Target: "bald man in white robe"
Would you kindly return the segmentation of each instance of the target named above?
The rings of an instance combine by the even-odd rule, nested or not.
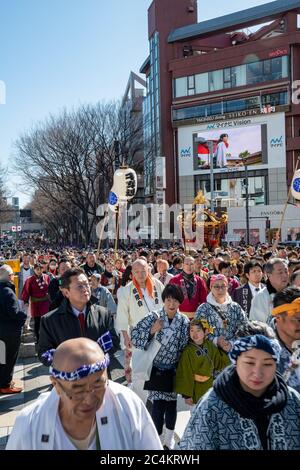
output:
[[[6,450],[146,450],[161,450],[162,446],[151,418],[144,405],[137,395],[127,388],[107,379],[106,358],[98,343],[86,338],[76,338],[64,342],[56,349],[52,363],[56,376],[53,371],[50,379],[54,387],[52,391],[44,394],[34,403],[22,410],[18,416],[7,444]],[[78,378],[76,373],[85,364],[92,371],[86,376]],[[68,376],[68,380],[64,379],[64,375]]]

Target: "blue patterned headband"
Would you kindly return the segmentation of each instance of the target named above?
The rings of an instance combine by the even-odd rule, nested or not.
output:
[[[42,357],[47,360],[47,361],[50,366],[49,372],[54,378],[58,378],[63,380],[72,381],[79,380],[79,379],[95,373],[108,367],[110,360],[109,355],[105,354],[105,356],[103,360],[90,365],[84,365],[74,371],[70,372],[66,372],[55,369],[51,366],[54,357],[55,349],[52,349],[42,354]],[[106,331],[97,341],[97,342],[105,353],[107,353],[113,346],[112,339],[110,333]]]
[[[255,335],[251,336],[242,337],[235,341],[229,355],[232,363],[235,364],[240,354],[253,348],[262,350],[270,354],[274,360],[278,363],[280,358],[281,348],[279,342],[275,339],[270,339],[263,335]]]
[[[105,369],[107,368],[110,362],[109,355],[106,353],[104,359],[95,363],[87,365],[84,365],[77,369],[71,372],[66,372],[55,369],[51,366],[49,371],[53,378],[69,381],[75,381],[83,378]]]

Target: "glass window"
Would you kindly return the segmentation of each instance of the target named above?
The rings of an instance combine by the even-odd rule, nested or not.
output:
[[[190,89],[195,87],[195,78],[192,74],[191,76],[186,77],[188,78],[188,88]]]
[[[265,76],[265,81],[270,80],[271,78],[271,73],[272,69],[271,65],[271,61],[270,59],[268,60],[264,60],[263,63],[263,72]]]
[[[215,205],[224,209],[225,210],[229,207],[243,207],[245,204],[245,194],[246,190],[243,182],[244,178],[241,174],[241,178],[218,179],[214,178],[214,189]],[[249,203],[252,205],[266,204],[265,180],[264,176],[248,177]],[[196,178],[196,191],[202,190],[207,199],[210,199],[210,181]]]
[[[222,113],[222,103],[220,102],[216,103],[214,103],[210,105],[207,106],[207,115],[217,115]]]
[[[263,81],[263,66],[262,61],[258,62],[255,62],[247,64],[247,84],[253,84],[258,83]]]
[[[260,108],[260,98],[259,96],[255,96],[250,98],[245,99],[245,103],[246,109]]]
[[[245,110],[246,108],[246,101],[244,100],[230,100],[232,101],[228,101],[224,102],[224,112],[227,113],[232,112]]]
[[[282,78],[288,77],[289,73],[288,72],[289,59],[288,56],[283,56],[282,59]]]
[[[279,58],[274,58],[271,60],[272,68],[272,78],[270,79],[274,80],[282,78],[282,57],[277,57]]]
[[[232,87],[231,78],[231,68],[225,68],[227,69],[223,69],[223,76],[224,84],[224,88],[230,88]]]
[[[195,93],[198,94],[204,93],[208,92],[208,73],[205,73],[201,74],[196,74],[195,77]]]
[[[287,103],[287,92],[282,92],[278,93],[266,94],[262,95],[262,105],[266,105],[268,104],[272,106],[286,105]]]
[[[195,79],[194,75],[187,77],[188,81],[188,95],[194,95],[195,93]]]
[[[181,77],[183,78],[179,78],[175,79],[175,97],[178,97],[187,96],[187,77]]]
[[[246,85],[246,65],[240,65],[231,68],[231,77],[232,87],[238,86],[242,86]]]
[[[209,72],[209,91],[214,91],[218,90],[223,89],[223,70],[221,69],[222,70],[218,70],[211,72]]]

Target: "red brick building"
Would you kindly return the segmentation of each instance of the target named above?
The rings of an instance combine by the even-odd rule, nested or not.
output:
[[[300,106],[296,104],[300,97],[300,83],[295,82],[300,79],[300,1],[290,0],[280,0],[207,21],[197,23],[197,2],[192,0],[154,0],[148,11],[148,29],[150,54],[139,71],[146,75],[148,93],[144,102],[145,154],[145,191],[149,201],[161,199],[162,188],[161,157],[165,157],[166,174],[165,203],[191,203],[198,190],[202,189],[208,198],[213,197],[214,205],[222,210],[245,205],[245,170],[242,158],[248,156],[248,185],[250,206],[272,207],[279,206],[286,201],[288,184],[291,180],[300,150]],[[210,160],[201,142],[202,139],[213,141],[214,151],[214,186],[212,195],[210,185]],[[265,221],[261,221],[256,224],[261,231]]]

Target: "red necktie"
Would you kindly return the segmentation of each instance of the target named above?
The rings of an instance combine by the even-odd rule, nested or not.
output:
[[[80,312],[78,316],[78,319],[79,321],[82,334],[84,335],[85,331],[85,320],[84,313],[82,312]]]

